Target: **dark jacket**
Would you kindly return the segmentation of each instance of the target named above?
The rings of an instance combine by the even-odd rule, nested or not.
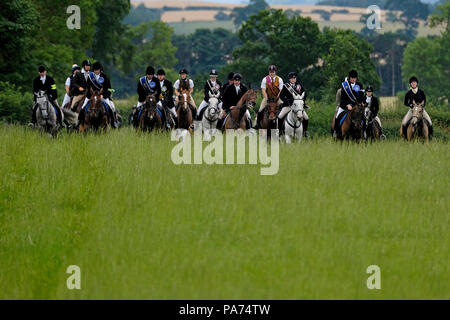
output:
[[[43,92],[44,90],[49,98],[49,99],[53,101],[57,99],[57,91],[55,82],[53,78],[47,75],[44,85],[40,79],[40,76],[34,79],[33,84],[33,93],[37,93],[42,90]],[[34,98],[36,102],[36,95],[34,95]]]
[[[370,102],[369,109],[370,109],[372,118],[374,118],[378,115],[379,109],[379,100],[377,96],[372,95],[371,104]]]
[[[424,106],[425,108],[426,102],[426,96],[423,90],[419,88],[418,89],[417,95],[416,93],[415,95],[411,88],[407,93],[406,93],[404,101],[404,105],[408,107],[411,107],[413,100],[417,103],[422,103],[420,102],[425,101]]]
[[[89,100],[91,97],[91,89],[95,92],[99,92],[102,88],[103,90],[102,94],[104,99],[110,98],[112,93],[108,90],[111,89],[111,84],[109,79],[102,71],[100,74],[100,78],[103,83],[100,83],[95,80],[94,73],[90,72],[87,82],[87,96],[86,96]]]
[[[161,94],[160,98],[163,100],[167,101],[168,105],[166,106],[170,108],[174,107],[174,103],[173,99],[174,91],[171,81],[165,79],[163,80],[163,84],[161,87],[161,82],[158,80],[159,83],[161,88]]]
[[[236,105],[242,97],[248,90],[246,86],[242,84],[240,86],[239,94],[237,94],[234,84],[227,87],[224,93],[222,98],[223,104],[223,108],[225,111],[229,111],[231,106],[236,106]]]
[[[86,93],[87,85],[84,75],[80,72],[75,73],[71,78],[70,92],[70,96],[74,97],[75,96],[83,95]],[[85,89],[82,91],[78,90],[81,88]]]
[[[160,83],[158,78],[154,77],[150,80],[145,76],[139,79],[137,86],[137,92],[139,96],[138,101],[142,103],[143,101],[144,103],[148,95],[155,95],[155,96],[157,103],[160,99],[161,91]],[[141,83],[144,82],[144,85]]]
[[[223,97],[223,95],[227,87],[230,86],[230,84],[228,81],[221,87],[221,97]],[[231,86],[232,85],[234,84],[231,84]]]
[[[220,82],[220,81],[217,80],[216,83],[216,88],[213,87],[210,80],[207,80],[204,87],[204,100],[205,102],[209,102],[209,92],[213,93],[211,94],[216,94],[210,89],[217,90],[220,94],[222,86]]]
[[[340,107],[345,110],[347,109],[347,105],[349,105],[354,106],[355,104],[350,98],[347,93],[346,90],[342,89],[341,96],[341,100]],[[361,91],[357,92],[352,89],[353,94],[356,98],[357,102],[363,102],[364,98],[364,95],[362,91],[363,87],[358,81],[356,84],[359,85]]]
[[[284,104],[284,106],[290,106],[294,103],[294,98],[290,91],[286,88],[286,85],[292,85],[289,83],[285,83],[281,92],[280,97]],[[305,101],[307,96],[307,94],[303,86],[298,82],[297,81],[293,89],[297,94],[302,95],[305,91],[305,95],[303,101]]]

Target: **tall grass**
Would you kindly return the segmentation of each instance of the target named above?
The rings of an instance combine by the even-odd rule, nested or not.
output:
[[[174,165],[169,157],[174,144],[167,135],[142,135],[127,128],[101,135],[62,134],[58,139],[51,139],[22,127],[0,126],[0,298],[19,299],[143,298],[148,299],[406,299],[448,299],[450,290],[449,255],[449,144],[440,142],[425,144],[396,141],[367,145],[339,144],[327,139],[319,139],[295,145],[280,145],[280,170],[276,176],[260,176],[259,165]],[[82,290],[69,291],[66,286],[66,267],[77,264],[81,268]],[[366,268],[374,264],[381,267],[381,290],[368,290]]]

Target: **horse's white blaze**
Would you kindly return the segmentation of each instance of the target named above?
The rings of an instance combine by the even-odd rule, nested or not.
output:
[[[285,137],[286,143],[290,143],[292,139],[297,139],[299,142],[303,136],[303,129],[302,122],[304,107],[304,102],[303,100],[304,94],[300,95],[302,96],[296,95],[294,102],[291,107],[291,110],[286,117],[284,122],[285,128]]]
[[[187,109],[187,94],[185,93],[183,93],[184,101],[184,109]]]

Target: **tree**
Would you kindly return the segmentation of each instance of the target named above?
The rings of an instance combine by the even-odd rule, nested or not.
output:
[[[419,26],[419,20],[426,21],[430,13],[430,7],[426,4],[421,2],[421,0],[385,0],[383,5],[384,9],[389,10],[398,10],[402,11],[399,20],[404,24],[406,29],[415,29]]]
[[[409,78],[413,75],[417,76],[420,82],[420,86],[424,89],[431,100],[446,99],[450,99],[450,83],[448,80],[450,77],[450,53],[448,49],[450,46],[450,34],[448,24],[450,20],[450,1],[437,7],[431,18],[431,25],[434,27],[441,25],[445,27],[444,31],[440,37],[430,38],[418,38],[414,41],[408,44],[407,48],[405,49],[402,68],[404,82],[408,83]]]
[[[261,11],[269,8],[269,6],[265,0],[250,0],[249,5],[245,7],[237,7],[233,9],[229,16],[232,21],[233,19],[235,26],[239,26],[251,16],[251,15],[256,14]]]
[[[322,37],[318,25],[309,18],[304,18],[299,16],[290,18],[280,10],[266,10],[260,12],[256,15],[251,16],[242,26],[238,34],[243,45],[236,48],[233,52],[233,60],[232,64],[227,66],[224,71],[231,71],[243,73],[245,80],[255,83],[259,83],[264,75],[267,74],[267,69],[270,64],[275,64],[278,68],[278,73],[284,77],[291,71],[295,71],[300,72],[318,62],[322,41]]]

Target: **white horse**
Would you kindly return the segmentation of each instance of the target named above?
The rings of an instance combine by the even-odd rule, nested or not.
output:
[[[36,123],[37,127],[40,131],[44,131],[49,133],[53,136],[57,136],[56,135],[60,126],[57,120],[57,115],[55,110],[53,106],[50,102],[46,93],[42,90],[37,93],[35,93],[36,97],[36,104],[39,106],[36,110],[36,118],[37,122]],[[62,113],[62,118],[64,121],[64,116]]]
[[[304,110],[305,109],[304,100],[305,93],[301,94],[303,95],[294,94],[294,101],[291,106],[291,110],[285,118],[284,123],[285,139],[286,143],[291,143],[292,138],[298,140],[296,141],[301,141],[303,134],[303,127],[302,123]]]
[[[209,104],[204,113],[202,119],[202,126],[206,142],[209,141],[211,136],[215,135],[217,132],[217,123],[220,115],[219,102],[220,92],[213,94],[209,91]]]

